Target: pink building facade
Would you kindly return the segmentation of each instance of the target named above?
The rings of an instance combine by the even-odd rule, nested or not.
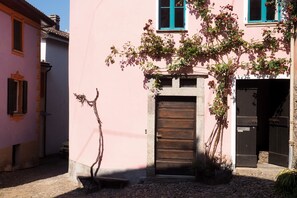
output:
[[[189,35],[195,34],[200,27],[195,16],[191,14],[187,7],[182,8],[182,22],[177,20],[170,24],[171,19],[161,21],[162,9],[171,9],[173,1],[124,1],[126,2],[89,0],[87,5],[75,0],[70,2],[70,29],[71,35],[69,53],[69,141],[70,146],[69,165],[69,171],[72,176],[85,175],[89,174],[89,168],[96,159],[98,147],[98,125],[92,110],[87,106],[82,106],[74,97],[72,93],[85,94],[91,101],[95,96],[97,87],[100,93],[98,104],[98,108],[103,124],[104,140],[104,153],[100,174],[122,173],[128,176],[152,176],[160,174],[171,174],[175,176],[175,172],[166,172],[166,167],[175,167],[185,162],[191,165],[192,161],[186,156],[197,156],[204,152],[205,144],[215,124],[215,118],[209,112],[209,104],[214,96],[207,83],[212,79],[203,65],[198,65],[189,78],[168,78],[166,84],[156,97],[146,86],[151,87],[153,82],[148,82],[144,87],[144,75],[138,67],[128,67],[121,70],[119,61],[110,66],[106,66],[105,60],[110,51],[111,46],[121,47],[128,41],[135,45],[139,44],[144,25],[148,19],[152,20],[159,35],[170,32],[178,38],[180,30],[187,31]],[[234,167],[239,166],[256,167],[259,156],[262,152],[271,153],[271,161],[267,162],[284,166],[290,166],[290,149],[288,143],[290,132],[289,119],[290,93],[289,95],[290,76],[285,74],[274,77],[269,76],[248,75],[242,72],[235,75],[230,101],[228,129],[224,133],[222,153],[232,161]],[[229,4],[233,6],[234,12],[238,14],[240,27],[244,31],[246,39],[261,39],[261,32],[263,28],[275,26],[275,22],[281,19],[277,12],[273,17],[262,19],[250,13],[250,0],[235,1],[215,1],[216,7]],[[276,110],[282,104],[286,104],[281,107],[285,113],[279,115],[285,124],[277,126],[272,124]],[[284,151],[273,150],[280,142],[274,141],[282,130],[285,144]],[[190,150],[183,150],[179,148],[169,148],[169,154],[165,143],[172,145],[177,142],[187,145],[192,145]],[[274,100],[270,100],[277,96],[280,90],[286,90],[281,97]],[[178,120],[181,115],[175,112],[182,112],[190,116],[182,117],[183,121]],[[179,126],[183,123],[188,123],[185,129]],[[161,158],[165,150],[169,157]],[[290,54],[282,53],[283,57],[290,58]],[[245,145],[251,149],[246,150],[240,146]],[[254,98],[257,94],[262,96]],[[177,16],[179,11],[174,11]],[[266,105],[266,101],[271,101]]]
[[[40,123],[40,102],[39,98],[40,90],[40,35],[41,27],[54,24],[54,22],[28,3],[21,1],[0,1],[1,36],[2,40],[0,48],[1,69],[0,82],[0,92],[2,99],[0,106],[1,113],[0,118],[1,127],[0,134],[0,171],[8,171],[21,168],[32,167],[38,163],[39,153]]]

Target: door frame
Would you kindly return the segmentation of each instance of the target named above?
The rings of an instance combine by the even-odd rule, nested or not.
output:
[[[277,79],[281,79],[290,80],[290,75],[288,75],[282,74],[275,77],[269,76],[268,75],[264,76],[252,75],[242,75],[244,76],[237,75],[233,80],[231,91],[232,91],[230,108],[231,112],[231,118],[230,122],[231,132],[231,157],[233,164],[232,164],[234,171],[236,167],[236,96],[237,80],[257,80],[264,79],[262,80]],[[291,167],[292,165],[292,154],[291,149],[289,143],[289,165],[287,166]],[[289,138],[292,132],[292,124],[289,125]],[[292,94],[290,94],[290,102],[289,104],[291,108],[292,102]],[[290,122],[291,123],[292,116],[291,110],[290,112],[290,116],[289,114]]]
[[[168,87],[164,87],[158,92],[158,96],[170,96],[168,97],[177,96],[187,96],[196,97],[196,141],[197,139],[196,146],[196,159],[200,153],[204,153],[204,122],[205,106],[204,97],[205,91],[204,87],[205,77],[207,76],[191,76],[191,78],[195,78],[197,79],[196,83],[196,87],[180,87],[180,78],[172,78],[172,86]],[[147,136],[147,176],[155,176],[155,138],[156,116],[156,101],[157,103],[156,97],[153,92],[148,92],[148,111],[147,122],[148,124],[146,132]],[[152,79],[149,83],[149,87],[152,87],[153,83]]]

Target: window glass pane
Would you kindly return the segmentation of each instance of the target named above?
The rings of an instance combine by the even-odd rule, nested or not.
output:
[[[160,6],[163,7],[169,7],[170,5],[170,0],[160,0]]]
[[[28,98],[27,100],[28,96],[28,82],[26,81],[22,81],[23,86],[22,87],[22,107],[21,111],[23,114],[27,113],[27,104]]]
[[[250,0],[250,8],[249,12],[250,20],[261,20],[261,0]]]
[[[170,13],[169,15],[170,11],[169,8],[161,8],[160,11],[161,12],[160,15],[160,27],[163,28],[168,28],[170,23]]]
[[[195,78],[188,78],[190,79],[186,78],[180,78],[180,87],[197,87],[197,79]]]
[[[12,91],[13,89],[12,95],[13,95],[12,99],[13,107],[14,108],[13,111],[15,112],[17,111],[18,103],[18,83],[19,82],[15,81],[13,83],[13,87]]]
[[[21,113],[22,111],[21,112],[23,100],[23,82],[21,81],[19,81],[18,88],[18,112]]]
[[[161,78],[160,81],[161,86],[164,87],[172,87],[172,78]]]
[[[21,51],[22,51],[22,23],[19,21],[18,20],[14,20],[14,49]]]
[[[175,7],[183,7],[184,3],[184,0],[175,0]]]
[[[184,26],[184,9],[182,8],[175,8],[175,27],[178,27],[183,28]]]
[[[277,20],[277,12],[275,3],[271,5],[269,5],[268,4],[267,9],[266,18],[268,20]]]

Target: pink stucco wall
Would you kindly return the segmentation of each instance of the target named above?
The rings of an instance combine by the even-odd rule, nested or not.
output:
[[[133,4],[122,1],[90,1],[86,4],[74,0],[70,2],[71,17],[70,26],[70,31],[69,84],[70,107],[69,118],[70,159],[83,164],[90,166],[96,158],[98,129],[95,117],[91,108],[86,105],[82,107],[73,97],[73,93],[84,93],[89,99],[93,99],[96,93],[94,89],[98,88],[100,95],[98,102],[99,113],[103,123],[103,128],[105,140],[105,150],[102,165],[102,169],[129,169],[145,167],[146,163],[146,139],[145,130],[147,126],[146,114],[147,112],[147,92],[143,87],[143,76],[141,72],[138,68],[128,68],[122,71],[118,65],[107,67],[104,61],[109,52],[109,48],[114,44],[119,46],[128,40],[132,42],[138,42],[144,24],[148,18],[154,17],[150,11],[155,9],[155,5],[148,1],[138,2]]]
[[[40,72],[39,67],[39,48],[40,36],[39,29],[27,23],[23,23],[23,48],[23,56],[16,55],[12,53],[12,31],[11,25],[12,20],[11,16],[4,12],[0,11],[0,18],[1,22],[0,24],[1,34],[0,57],[1,68],[0,81],[0,95],[1,99],[0,106],[0,122],[1,126],[0,135],[0,149],[16,144],[37,140],[39,127],[38,121],[39,121],[38,103],[39,93],[39,81],[38,77]],[[14,74],[18,71],[20,75],[24,76],[24,80],[28,80],[28,112],[18,121],[13,121],[7,113],[7,79],[11,77],[11,74]]]
[[[143,26],[151,18],[155,23],[157,16],[157,1],[138,1],[134,0],[124,1],[109,0],[109,1],[88,0],[88,4],[77,0],[71,0],[70,5],[70,30],[71,34],[69,55],[69,85],[70,107],[69,118],[70,160],[90,166],[96,157],[98,131],[96,121],[91,108],[86,105],[82,106],[75,99],[72,93],[83,93],[90,99],[95,98],[95,88],[99,88],[100,94],[98,102],[100,116],[103,122],[103,127],[105,138],[105,150],[102,167],[108,169],[131,169],[146,166],[147,149],[145,130],[147,126],[147,98],[148,90],[143,89],[143,73],[136,67],[130,67],[122,71],[118,63],[107,68],[104,62],[111,46],[121,47],[127,40],[138,45]],[[244,29],[246,38],[254,38],[263,27],[251,26],[245,26],[245,1],[228,0],[224,1],[216,0],[216,8],[221,5],[232,4],[239,17],[240,27]],[[205,125],[204,136],[206,141],[214,125],[214,117],[209,114],[209,104],[213,97],[212,93],[208,88],[207,84],[210,78],[205,78],[205,85]],[[230,156],[232,152],[232,132],[230,128],[225,131],[223,152]],[[187,13],[188,33],[193,35],[200,27],[195,17]],[[229,114],[229,118],[233,117],[231,108]],[[232,125],[232,118],[228,124]]]

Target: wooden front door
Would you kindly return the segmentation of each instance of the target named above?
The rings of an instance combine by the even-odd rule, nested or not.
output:
[[[237,80],[236,113],[236,166],[253,167],[257,167],[258,156],[261,151],[267,151],[269,154],[268,159],[268,163],[288,167],[288,157],[289,147],[288,143],[289,139],[289,80],[272,80]]]
[[[289,143],[288,145],[289,137],[289,80],[279,80],[271,83],[270,87],[274,90],[270,95],[270,107],[271,113],[270,111],[269,126],[269,163],[281,166],[288,167],[288,163]]]
[[[257,158],[256,147],[258,123],[257,111],[258,95],[258,89],[250,82],[248,83],[238,83],[237,90],[236,105],[237,105],[236,109],[237,113],[236,120],[236,166],[241,167],[239,166],[248,167],[257,167]]]
[[[156,174],[183,175],[194,175],[193,164],[196,154],[196,97],[158,97],[156,105],[156,126],[155,139],[156,143],[155,152],[156,157],[155,160],[155,166]]]

